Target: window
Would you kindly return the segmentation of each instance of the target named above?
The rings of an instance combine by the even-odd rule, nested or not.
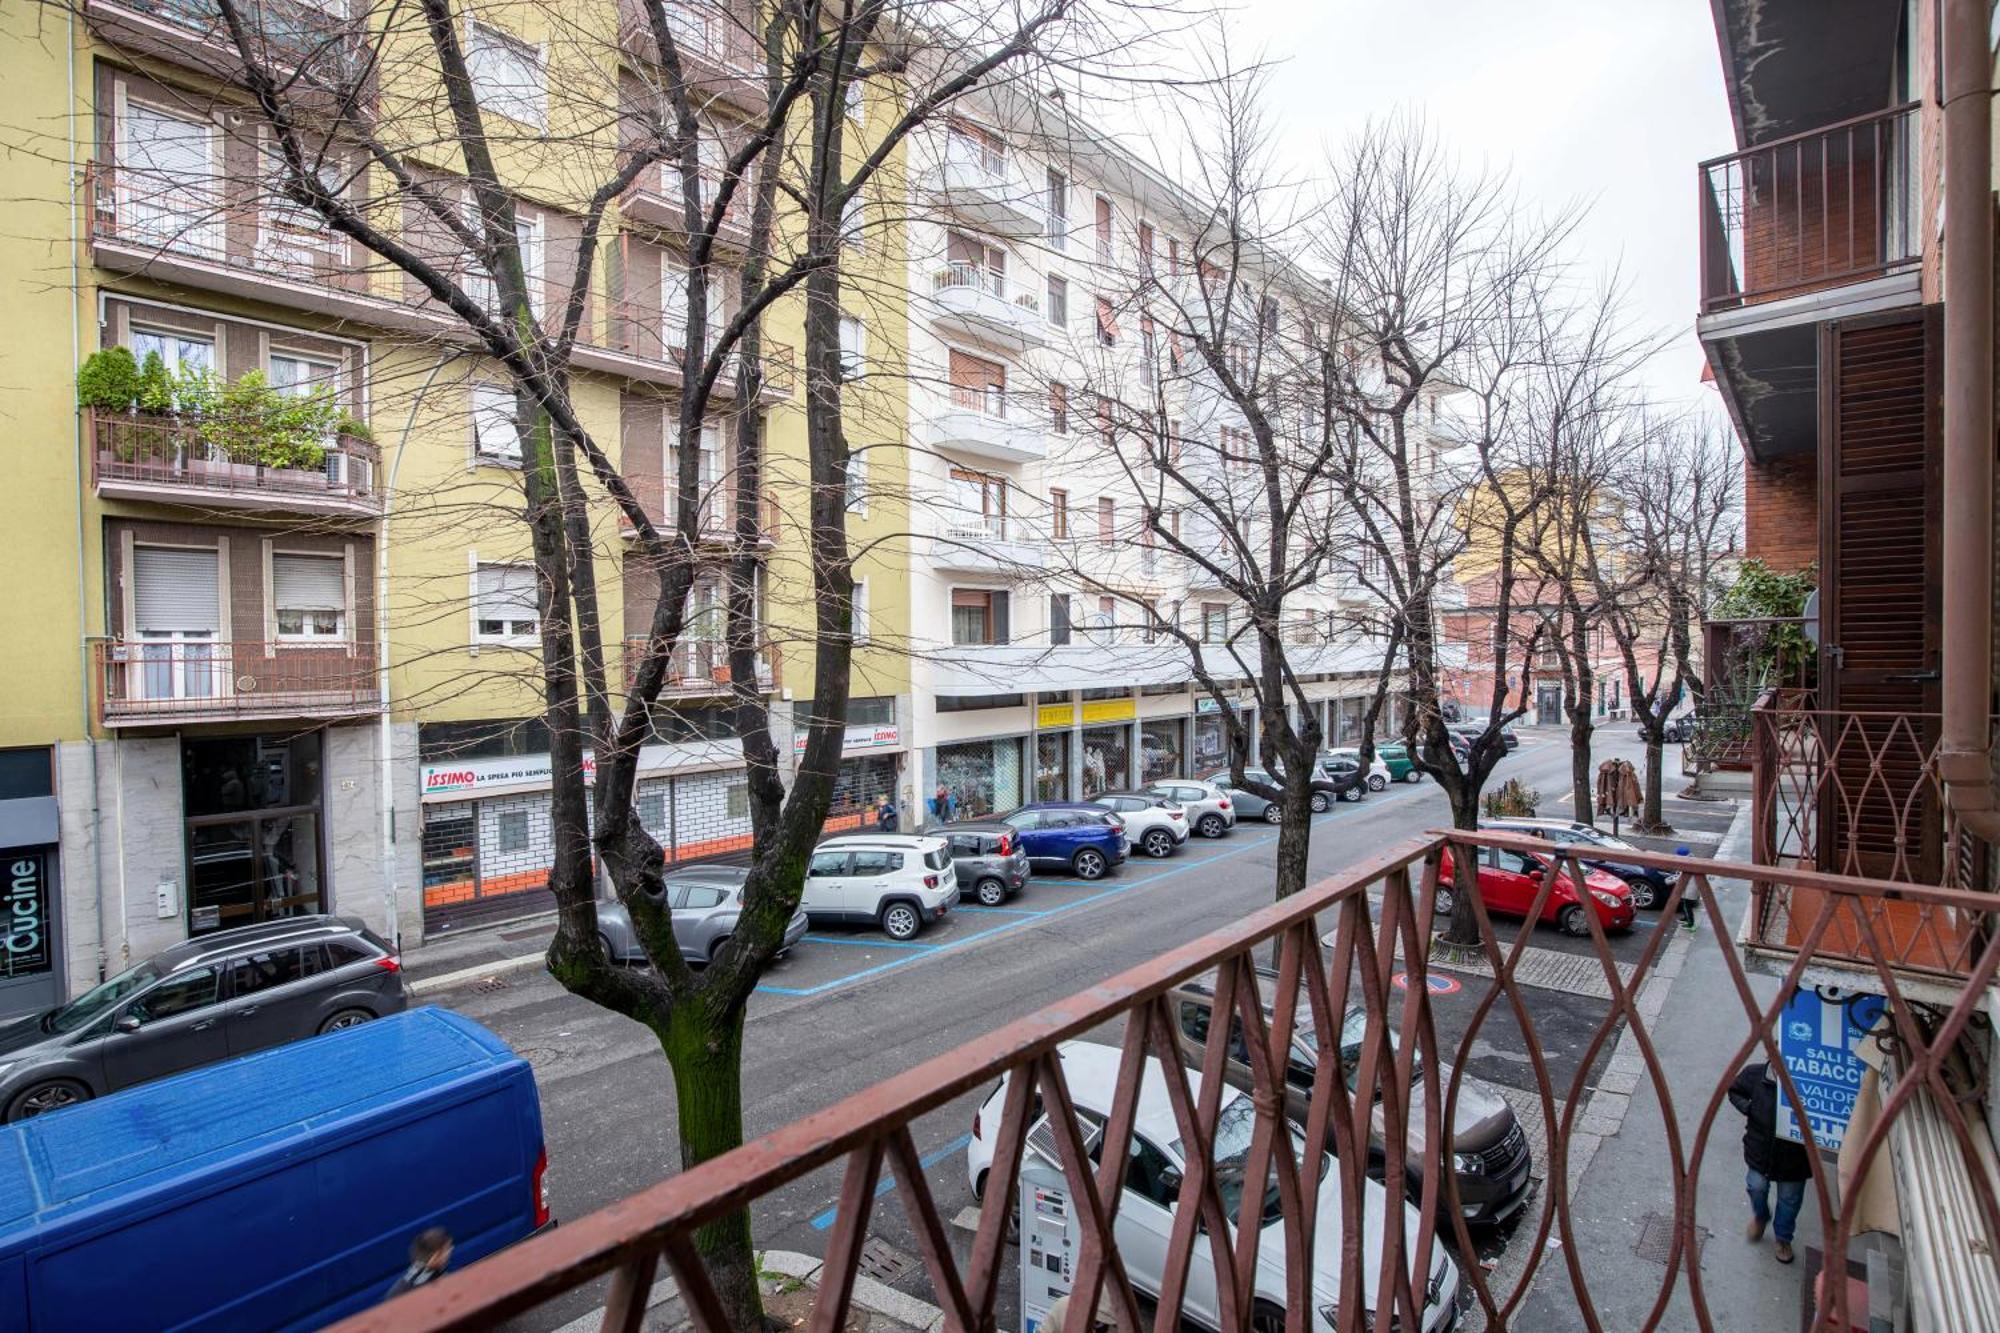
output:
[[[1006,535],[1007,479],[1001,476],[954,468],[949,474],[949,504],[952,515],[951,522],[954,535],[975,535],[1003,539]]]
[[[1051,512],[1051,537],[1056,540],[1067,540],[1069,536],[1069,495],[1065,489],[1051,489],[1049,493]]]
[[[1182,271],[1180,243],[1177,238],[1169,237],[1167,241],[1168,264],[1169,272],[1176,275]]]
[[[1276,335],[1279,330],[1279,305],[1276,298],[1268,295],[1260,299],[1260,324],[1264,332],[1269,335]]]
[[[1047,169],[1046,188],[1047,238],[1052,248],[1058,251],[1065,249],[1069,225],[1068,202],[1068,182],[1064,173],[1053,167]]]
[[[338,394],[340,366],[336,363],[283,353],[273,353],[269,356],[267,377],[269,385],[280,394],[298,398],[308,398],[321,391]]]
[[[847,512],[862,517],[867,516],[867,458],[863,451],[856,449],[850,451],[845,469],[844,484],[844,501]]]
[[[535,47],[476,20],[470,26],[465,53],[466,74],[480,108],[538,128],[546,125],[546,86],[540,53]]]
[[[1207,644],[1218,644],[1226,642],[1228,637],[1228,609],[1225,603],[1201,603],[1201,640]]]
[[[698,436],[696,466],[697,510],[696,524],[701,531],[710,531],[720,527],[721,491],[724,467],[724,454],[721,423],[705,420]],[[670,416],[666,423],[667,438],[663,453],[665,506],[664,515],[669,522],[678,522],[679,447],[679,423]]]
[[[675,896],[674,906],[681,909],[696,910],[708,910],[720,906],[730,895],[730,891],[718,885],[710,884],[687,884],[680,887]]]
[[[496,851],[503,853],[526,853],[529,847],[528,813],[524,810],[501,810],[496,816]]]
[[[853,851],[849,875],[856,877],[882,876],[901,871],[903,863],[902,853],[870,849]]]
[[[747,783],[732,783],[725,790],[725,815],[729,820],[747,820],[750,816],[749,796]]]
[[[947,269],[943,279],[945,285],[976,288],[1004,298],[1006,291],[1006,252],[999,247],[958,232],[950,232],[947,237]]]
[[[816,852],[809,862],[808,877],[817,878],[841,877],[845,875],[850,858],[850,854],[844,851]]]
[[[185,118],[130,100],[119,124],[118,222],[122,236],[183,251],[215,252],[221,248],[222,226],[214,215],[217,198],[215,124],[204,117]]]
[[[1219,428],[1223,467],[1229,471],[1250,471],[1255,463],[1250,433],[1240,427],[1223,426]]]
[[[1101,444],[1107,449],[1115,448],[1117,440],[1113,400],[1107,396],[1099,395],[1096,401],[1096,423]]]
[[[125,1012],[143,1024],[154,1022],[196,1010],[215,1003],[218,997],[219,972],[215,967],[205,967],[177,975],[163,982],[134,1002]]]
[[[1068,644],[1071,640],[1072,619],[1071,615],[1070,598],[1069,594],[1052,594],[1050,598],[1050,644],[1055,645]]]
[[[843,89],[845,115],[858,126],[862,123],[865,117],[865,94],[862,80],[857,78],[849,81]]]
[[[951,595],[952,632],[954,645],[1002,644],[1008,641],[1008,593],[998,591],[954,589]]]
[[[1108,547],[1113,544],[1115,531],[1115,500],[1109,496],[1101,496],[1098,501],[1098,544],[1102,547]]]
[[[1097,195],[1095,201],[1095,230],[1096,256],[1099,263],[1110,264],[1115,260],[1114,208],[1112,201],[1107,196]]]
[[[230,967],[232,999],[240,999],[248,995],[308,978],[320,971],[321,953],[318,945],[307,948],[291,948],[271,950],[232,960]]]
[[[869,635],[868,580],[862,579],[856,581],[853,589],[851,609],[851,636],[856,643],[866,641]]]
[[[850,195],[841,210],[840,229],[842,244],[856,252],[863,252],[866,221],[863,196],[858,192]]]
[[[1108,596],[1100,596],[1095,625],[1106,640],[1113,641],[1117,639],[1117,619],[1115,598]]]
[[[1096,318],[1097,340],[1101,346],[1110,347],[1115,346],[1118,333],[1116,317],[1112,301],[1108,297],[1100,296],[1096,298]]]
[[[142,366],[149,354],[159,355],[168,373],[175,377],[202,372],[213,372],[216,364],[215,344],[210,340],[170,331],[159,331],[134,327],[130,335],[130,350]]]
[[[1156,356],[1156,336],[1154,322],[1150,315],[1142,313],[1140,321],[1140,364],[1141,382],[1150,387],[1157,377]]]
[[[642,792],[637,795],[635,802],[635,811],[642,828],[656,834],[667,832],[666,792],[662,791]]]
[[[482,641],[514,641],[533,638],[539,630],[537,570],[531,565],[479,565],[476,570],[475,584],[477,636]]]
[[[340,640],[345,638],[346,566],[342,556],[283,554],[271,555],[276,632],[280,641]]]
[[[1052,382],[1049,390],[1050,432],[1059,435],[1067,435],[1069,428],[1067,386],[1059,382]]]
[[[1067,281],[1063,278],[1052,274],[1047,277],[1046,288],[1046,314],[1049,324],[1059,328],[1067,327]]]
[[[482,460],[519,464],[522,456],[521,438],[516,417],[516,398],[511,386],[492,384],[474,384],[470,391],[475,455]]]
[[[852,380],[861,377],[866,371],[866,334],[864,325],[858,317],[842,314],[839,321],[841,372],[844,379]]]
[[[539,219],[523,216],[517,207],[515,222],[515,236],[530,305],[538,317],[544,314],[545,296],[542,280],[542,258],[541,227]],[[499,313],[499,290],[493,277],[477,259],[468,262],[463,283],[467,296],[489,312]],[[475,234],[484,235],[484,223],[469,189],[462,197],[462,213],[466,224]]]
[[[671,355],[684,352],[691,297],[688,272],[680,264],[662,258],[661,267],[661,341]],[[720,270],[711,269],[705,293],[703,353],[718,346],[727,323],[724,283],[718,279]]]
[[[998,418],[1007,417],[1006,380],[1006,367],[1003,363],[987,360],[953,348],[948,350],[948,375],[953,406]]]
[[[1142,221],[1138,224],[1136,237],[1137,243],[1138,260],[1142,274],[1151,275],[1153,267],[1154,241],[1154,229],[1150,223]]]

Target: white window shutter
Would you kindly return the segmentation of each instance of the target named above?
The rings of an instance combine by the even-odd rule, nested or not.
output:
[[[271,557],[276,606],[285,610],[340,611],[345,610],[344,561],[338,556],[275,554]]]
[[[140,632],[218,633],[221,627],[219,557],[216,551],[141,546],[133,550],[133,572],[134,624]]]

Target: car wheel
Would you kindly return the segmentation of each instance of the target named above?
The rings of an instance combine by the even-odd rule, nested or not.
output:
[[[1368,780],[1368,787],[1371,792],[1380,792],[1386,790],[1388,779],[1381,774],[1371,774]]]
[[[1094,849],[1087,848],[1076,853],[1072,863],[1072,869],[1079,878],[1086,880],[1095,880],[1104,876],[1108,869],[1108,862],[1102,853]]]
[[[354,1027],[373,1020],[377,1016],[368,1010],[357,1008],[339,1010],[322,1023],[318,1030],[321,1034]]]
[[[1219,814],[1211,813],[1202,816],[1196,824],[1196,831],[1205,838],[1213,839],[1221,837],[1226,831],[1226,824]]]
[[[1259,1302],[1254,1305],[1250,1325],[1251,1333],[1282,1333],[1286,1326],[1284,1310],[1265,1302]]]
[[[733,937],[729,935],[724,935],[714,940],[710,945],[704,963],[712,962],[721,952]]]
[[[1646,910],[1654,909],[1664,900],[1661,888],[1646,878],[1637,876],[1626,880],[1632,894],[1635,908]]]
[[[1363,799],[1365,794],[1361,785],[1357,784],[1341,793],[1341,799],[1352,802],[1357,802]]]
[[[614,966],[620,965],[621,960],[615,951],[608,934],[600,932],[598,938],[606,959]]]
[[[1407,772],[1402,780],[1411,784],[1416,784],[1422,781],[1423,775],[1421,771],[1413,768]]]
[[[1142,845],[1147,854],[1155,858],[1165,858],[1171,855],[1175,846],[1172,835],[1163,829],[1155,829],[1147,832],[1142,839]]]
[[[1439,918],[1451,916],[1455,909],[1455,890],[1452,886],[1441,883],[1435,891],[1434,908],[1434,916]]]
[[[1266,805],[1261,817],[1267,824],[1276,825],[1281,824],[1283,819],[1282,809],[1275,801]]]
[[[12,1123],[88,1101],[92,1095],[89,1089],[82,1085],[68,1080],[53,1080],[32,1086],[17,1096],[8,1108],[6,1120]]]
[[[987,877],[977,881],[974,887],[974,895],[980,904],[987,907],[997,907],[1003,905],[1008,894],[1005,883],[997,878]]]
[[[1589,935],[1589,928],[1584,908],[1579,904],[1570,904],[1558,915],[1558,925],[1563,932],[1574,937],[1585,937]]]
[[[1325,792],[1315,791],[1310,796],[1310,809],[1315,813],[1324,813],[1331,808],[1331,800]]]
[[[893,940],[906,941],[912,939],[920,932],[922,923],[916,908],[907,902],[895,902],[884,908],[881,917],[882,930]]]

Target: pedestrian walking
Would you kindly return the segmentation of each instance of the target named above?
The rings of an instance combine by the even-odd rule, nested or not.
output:
[[[1767,1062],[1745,1065],[1733,1081],[1728,1095],[1733,1106],[1746,1117],[1743,1145],[1747,1173],[1746,1186],[1753,1213],[1745,1235],[1753,1243],[1761,1239],[1767,1226],[1775,1233],[1775,1258],[1786,1265],[1794,1261],[1793,1240],[1811,1170],[1807,1147],[1776,1135],[1777,1081]]]
[[[880,794],[877,798],[874,811],[878,832],[893,833],[898,830],[899,816],[897,809],[887,794]]]
[[[409,1266],[390,1288],[384,1299],[391,1299],[433,1280],[444,1272],[452,1255],[453,1243],[448,1231],[441,1227],[429,1227],[417,1234],[411,1245]]]
[[[1684,871],[1681,876],[1682,895],[1678,908],[1678,914],[1681,927],[1690,934],[1697,932],[1696,908],[1699,900],[1697,890],[1688,881],[1688,875]],[[1675,854],[1684,857],[1689,855],[1691,849],[1684,844],[1676,847]]]

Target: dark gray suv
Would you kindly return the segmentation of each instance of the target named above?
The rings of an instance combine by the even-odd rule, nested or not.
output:
[[[0,1025],[0,1117],[12,1122],[195,1067],[404,1011],[409,1002],[398,960],[387,946],[358,920],[324,915],[303,915],[215,933],[177,945],[105,981],[67,1005]]]
[[[958,886],[965,895],[988,907],[998,906],[1026,885],[1032,872],[1019,834],[1012,825],[999,820],[959,821],[941,826],[936,832],[948,840]]]

